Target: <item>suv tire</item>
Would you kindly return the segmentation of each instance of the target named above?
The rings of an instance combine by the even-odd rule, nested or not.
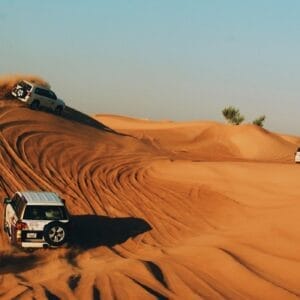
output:
[[[57,221],[55,221],[48,224],[44,227],[44,238],[47,243],[51,246],[60,246],[64,244],[67,240],[68,235],[67,232],[67,227],[64,223]]]
[[[38,110],[40,106],[40,102],[38,100],[34,100],[30,105],[30,108],[34,110]]]
[[[62,106],[57,106],[55,109],[55,114],[60,115],[62,114],[63,108]]]

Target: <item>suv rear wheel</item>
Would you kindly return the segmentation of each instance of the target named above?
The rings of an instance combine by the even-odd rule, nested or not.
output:
[[[65,224],[58,221],[54,221],[45,226],[44,231],[44,238],[47,243],[52,246],[60,246],[64,244],[67,240],[68,235],[67,232],[66,226]]]
[[[35,110],[39,109],[40,105],[40,102],[38,100],[35,100],[30,104],[30,108],[34,110]]]

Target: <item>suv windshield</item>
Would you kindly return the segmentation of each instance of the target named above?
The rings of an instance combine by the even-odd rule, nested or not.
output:
[[[30,206],[27,206],[25,210],[24,217],[23,216],[24,219],[35,220],[63,220],[67,219],[67,215],[64,206],[45,206],[34,205]]]

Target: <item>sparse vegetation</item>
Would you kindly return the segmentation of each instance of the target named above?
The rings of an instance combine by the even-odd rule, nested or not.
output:
[[[241,115],[239,109],[236,108],[232,106],[227,106],[229,107],[225,107],[222,111],[222,113],[226,120],[231,124],[238,125],[242,123],[245,119],[243,115]],[[264,124],[266,117],[265,115],[261,115],[252,122],[252,124],[262,127],[264,126]]]
[[[266,118],[266,116],[264,115],[261,116],[255,119],[252,123],[255,125],[262,127],[264,126],[264,122]]]
[[[244,116],[240,114],[240,110],[232,106],[230,106],[225,108],[224,108],[222,112],[223,115],[228,122],[232,124],[237,125],[241,124],[244,120]]]

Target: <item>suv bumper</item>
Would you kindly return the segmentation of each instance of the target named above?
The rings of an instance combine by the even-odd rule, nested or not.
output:
[[[42,231],[32,231],[24,230],[19,233],[20,237],[18,238],[17,239],[17,244],[22,247],[25,248],[40,248],[45,247],[48,245],[46,241],[44,240]],[[34,234],[34,238],[33,236],[28,237],[28,234]],[[17,235],[18,237],[18,232]]]
[[[20,245],[23,248],[47,248],[50,246],[45,242],[21,242]]]

